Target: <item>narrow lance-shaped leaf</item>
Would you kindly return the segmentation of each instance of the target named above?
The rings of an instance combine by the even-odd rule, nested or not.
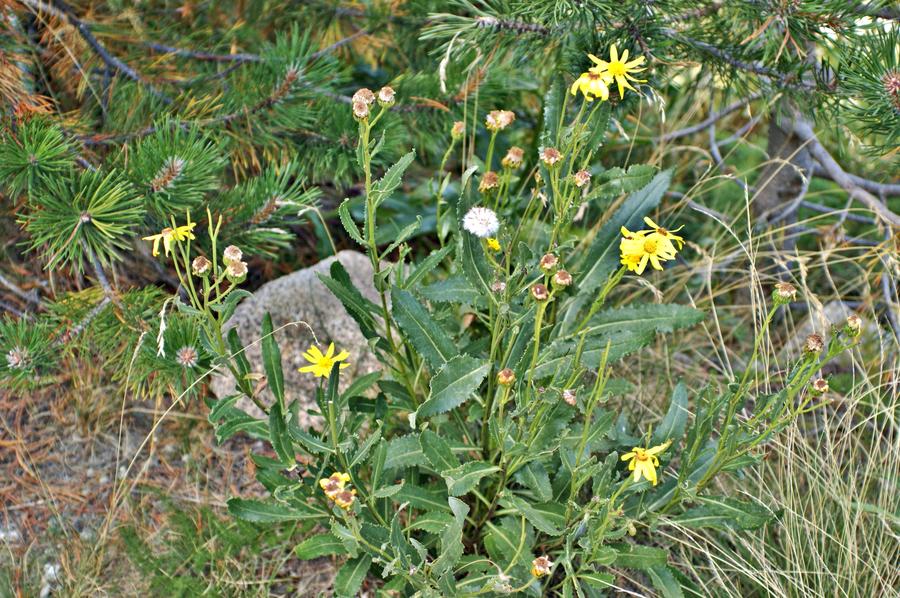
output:
[[[284,408],[284,379],[283,375],[280,349],[274,336],[272,318],[268,313],[264,316],[262,328],[262,353],[263,361],[269,387],[279,404]]]
[[[447,362],[459,354],[458,350],[445,332],[440,327],[421,303],[408,291],[395,287],[391,291],[392,306],[394,318],[406,338],[435,372]]]
[[[419,407],[416,414],[417,419],[434,416],[448,411],[458,406],[464,402],[478,389],[490,370],[490,364],[485,360],[480,360],[467,355],[460,355],[449,361],[431,380],[431,390],[428,400]]]

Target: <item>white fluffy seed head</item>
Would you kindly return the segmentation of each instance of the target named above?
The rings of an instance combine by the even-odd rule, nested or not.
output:
[[[499,229],[499,222],[495,212],[487,208],[477,206],[469,209],[463,219],[463,228],[470,233],[480,238],[485,238],[494,236]]]

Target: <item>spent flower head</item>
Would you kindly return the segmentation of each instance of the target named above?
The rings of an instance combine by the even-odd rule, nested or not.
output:
[[[327,497],[332,499],[339,492],[344,490],[347,483],[351,482],[351,477],[348,473],[336,472],[330,476],[319,480],[319,484]]]
[[[573,277],[567,270],[563,269],[559,269],[552,277],[552,282],[554,286],[561,288],[565,288],[571,285],[573,281]]]
[[[517,146],[511,146],[508,150],[505,156],[501,161],[502,168],[511,169],[519,168],[522,165],[524,156],[524,150]]]
[[[233,262],[237,262],[242,260],[243,256],[242,250],[238,247],[234,245],[228,245],[223,252],[223,259],[227,265],[228,264]]]
[[[30,359],[30,355],[27,349],[16,346],[9,350],[6,356],[7,367],[11,369],[26,369],[27,366]]]
[[[515,119],[515,115],[512,111],[504,110],[492,110],[487,114],[485,124],[487,129],[493,132],[503,130],[513,123]]]
[[[797,290],[795,286],[788,282],[780,282],[775,284],[772,296],[774,302],[778,305],[783,305],[796,300],[797,296]]]
[[[590,182],[591,176],[590,172],[586,170],[580,170],[573,175],[573,179],[576,187],[581,188],[585,186]]]
[[[532,296],[536,301],[541,302],[548,300],[549,294],[547,287],[543,284],[537,283],[532,286],[530,290]]]
[[[387,108],[391,107],[395,102],[395,90],[389,86],[383,86],[379,91],[377,96],[377,100],[380,105]]]
[[[364,103],[369,106],[375,103],[376,97],[374,93],[370,89],[366,88],[359,88],[354,94],[351,99],[352,103],[360,102]]]
[[[231,282],[238,285],[246,280],[248,269],[247,263],[242,261],[231,261],[226,268],[226,278]]]
[[[539,266],[543,271],[548,272],[553,271],[559,264],[559,258],[555,254],[551,253],[545,253],[541,258],[539,262]]]
[[[469,209],[463,219],[463,228],[470,233],[480,238],[486,238],[494,236],[499,229],[499,221],[495,212],[488,208],[476,206]]]
[[[465,123],[462,121],[455,121],[452,126],[451,131],[451,138],[458,139],[462,138],[465,132]]]
[[[369,105],[365,102],[361,101],[353,101],[352,104],[353,115],[357,120],[362,121],[368,119],[370,113],[370,109]]]
[[[825,349],[825,343],[823,337],[816,333],[811,334],[805,339],[803,347],[804,352],[811,354],[819,354]]]
[[[574,407],[577,402],[577,396],[575,391],[570,389],[564,389],[562,395],[563,400],[569,405]]]
[[[828,381],[823,378],[818,378],[812,382],[812,388],[813,394],[817,395],[821,395],[827,393],[829,389]]]
[[[546,147],[539,150],[539,155],[540,159],[546,166],[551,167],[555,166],[562,158],[562,154],[556,148],[550,147]]]
[[[209,259],[203,256],[197,256],[192,262],[192,271],[195,275],[200,276],[205,276],[210,273],[212,264]]]
[[[862,329],[862,319],[856,314],[854,313],[849,315],[846,320],[846,331],[849,336],[853,338],[860,336]]]
[[[513,384],[516,380],[516,376],[513,370],[509,368],[505,368],[498,372],[497,377],[497,383],[503,386],[509,386]]]
[[[543,555],[536,558],[532,561],[531,573],[534,577],[539,578],[549,574],[553,565],[553,563],[549,557]]]
[[[496,172],[492,171],[487,171],[483,175],[479,184],[479,191],[483,193],[499,188],[499,178]]]

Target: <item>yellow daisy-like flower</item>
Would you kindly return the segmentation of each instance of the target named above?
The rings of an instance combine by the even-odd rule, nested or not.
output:
[[[632,232],[624,227],[621,228],[622,239],[620,241],[621,263],[629,270],[641,275],[649,262],[657,270],[663,270],[662,262],[675,259],[678,250],[676,243],[680,248],[683,244],[683,238],[655,224],[650,218],[644,220],[654,229]]]
[[[658,480],[656,470],[659,465],[658,454],[666,450],[671,443],[671,439],[663,444],[650,448],[634,447],[631,452],[622,455],[621,461],[629,461],[628,469],[633,472],[633,482],[638,482],[642,477],[650,481],[652,485],[656,485]]]
[[[354,504],[356,493],[356,489],[345,489],[338,492],[333,496],[329,497],[343,510],[347,510]]]
[[[336,472],[329,477],[319,480],[319,484],[327,497],[331,499],[340,492],[344,490],[346,485],[351,479],[350,475],[346,473]]]
[[[328,378],[335,363],[342,362],[347,359],[350,355],[347,351],[342,351],[335,355],[335,348],[334,343],[330,343],[327,352],[323,354],[317,347],[312,346],[302,355],[312,365],[301,367],[298,371],[302,373],[312,373],[314,376]],[[349,367],[350,363],[340,363],[340,370]]]
[[[501,246],[498,239],[492,237],[486,239],[487,247],[491,250],[495,252],[499,252],[501,250]]]
[[[679,231],[683,228],[683,225],[671,231],[664,228],[658,225],[649,217],[644,217],[644,221],[652,230],[654,232],[665,238],[675,242],[680,250],[683,246],[685,240],[680,236],[672,234]]]
[[[174,228],[168,227],[164,228],[160,233],[141,238],[143,240],[152,241],[152,254],[154,257],[158,255],[160,241],[162,241],[165,255],[168,256],[170,252],[172,244],[188,239],[193,240],[195,237],[192,231],[197,224],[190,221],[187,225],[179,226]]]
[[[626,48],[620,57],[614,43],[610,48],[610,59],[608,62],[590,54],[588,56],[597,66],[589,70],[601,75],[606,75],[610,82],[614,79],[618,87],[619,96],[624,98],[624,89],[627,88],[633,91],[638,91],[628,82],[631,81],[641,83],[645,82],[634,77],[630,74],[646,70],[638,67],[643,64],[645,60],[643,56],[639,56],[632,61],[628,61],[629,52]]]
[[[612,81],[612,78],[607,76],[593,68],[586,72],[581,74],[571,87],[571,94],[576,96],[578,91],[581,91],[587,101],[592,101],[598,96],[603,102],[609,98],[609,90],[608,83]]]

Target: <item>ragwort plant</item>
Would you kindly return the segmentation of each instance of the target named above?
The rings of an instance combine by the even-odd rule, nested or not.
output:
[[[634,89],[641,63],[611,47],[609,61],[591,56],[594,66],[566,90],[556,86],[548,97],[539,153],[531,158],[514,145],[498,161],[498,148],[515,123],[515,113],[497,109],[486,114],[487,150],[483,160],[466,168],[450,201],[451,177],[443,174],[436,193],[440,247],[416,263],[406,242],[417,230],[415,222],[384,247],[377,238],[379,208],[392,194],[415,155],[411,151],[375,181],[371,166],[389,132],[377,127],[394,102],[394,90],[358,90],[350,107],[359,125],[358,163],[364,175],[365,207],[362,223],[355,222],[347,202],[338,210],[343,226],[371,259],[378,302],[365,298],[337,260],[322,281],[342,301],[383,368],[340,386],[341,371],[355,356],[333,344],[309,347],[302,372],[319,378],[314,407],[286,402],[280,352],[268,317],[261,330],[265,380],[275,400],[267,405],[235,332],[223,326],[245,292],[237,288],[248,272],[241,250],[233,245],[218,253],[220,229],[208,215],[211,256],[193,255],[191,217],[147,239],[171,255],[190,304],[173,299],[179,311],[196,320],[204,349],[218,366],[230,369],[238,383],[236,394],[211,403],[210,418],[220,442],[240,431],[268,441],[276,457],[254,456],[258,478],[271,496],[266,500],[232,498],[228,508],[236,517],[257,522],[299,521],[312,532],[294,551],[303,560],[334,554],[345,558],[334,583],[337,596],[355,595],[370,572],[382,578],[384,591],[417,596],[537,595],[594,596],[616,584],[615,568],[639,569],[665,596],[696,588],[688,577],[667,565],[667,552],[653,541],[653,527],[673,520],[685,526],[726,525],[734,529],[760,527],[776,514],[762,505],[712,493],[711,482],[720,474],[734,475],[759,461],[762,447],[800,414],[819,407],[828,382],[813,379],[824,363],[853,344],[861,329],[855,315],[826,339],[812,334],[778,390],[763,395],[753,386],[759,348],[774,314],[797,297],[787,282],[777,286],[753,352],[740,378],[704,388],[690,402],[685,384],[675,385],[668,410],[653,429],[647,422],[630,422],[611,397],[628,392],[618,362],[651,343],[656,336],[699,324],[704,314],[688,305],[646,303],[611,309],[606,300],[624,277],[666,268],[684,247],[683,236],[648,217],[666,191],[670,175],[644,165],[598,171],[595,153],[607,128],[611,101]],[[629,194],[599,227],[583,229],[578,222],[586,202]],[[250,397],[269,417],[262,421],[236,407],[240,397]],[[301,408],[321,417],[321,428],[301,428]],[[455,124],[444,164],[468,125]]]

